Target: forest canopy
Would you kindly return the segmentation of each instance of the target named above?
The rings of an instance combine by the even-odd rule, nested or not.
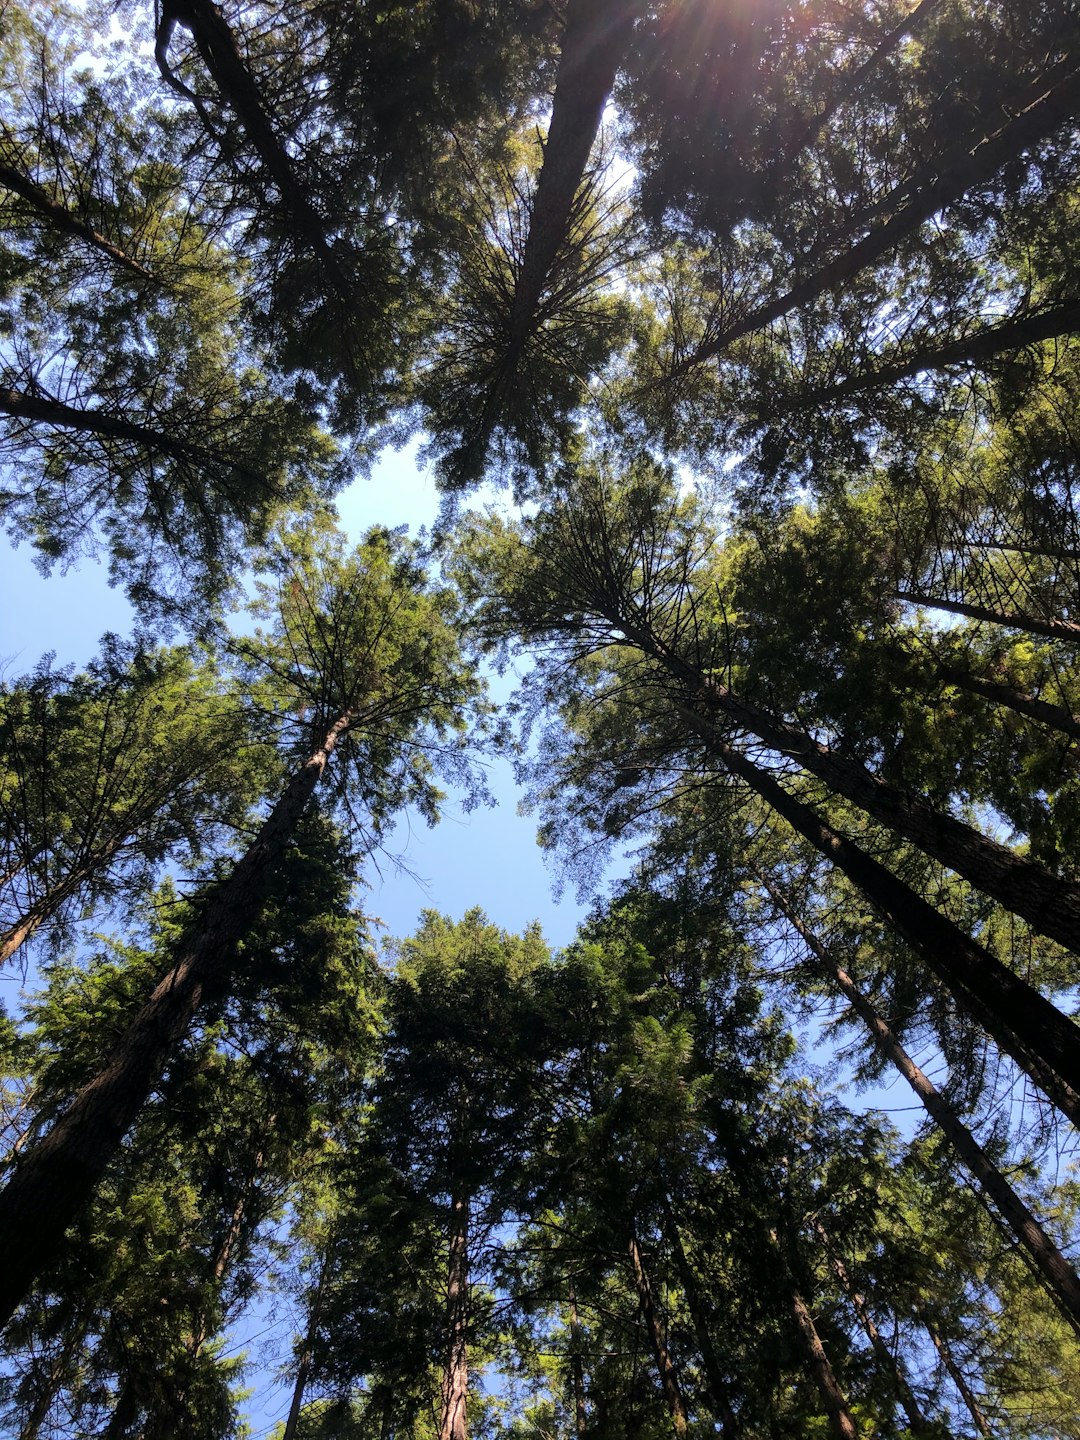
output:
[[[12,1436],[296,1440],[878,1440],[1080,1440],[1080,523],[1080,10],[1073,3],[957,0],[223,0],[5,0],[0,6],[0,520],[47,575],[101,560],[136,618],[81,662],[0,675],[0,964],[27,981],[21,1006],[0,1014],[0,1422]],[[387,837],[404,816],[437,823],[449,799],[525,807],[553,866],[591,907],[569,944],[549,946],[522,886],[513,930],[494,924],[466,892],[454,916],[425,910],[412,935],[378,936],[363,899]],[[388,517],[348,535],[334,499],[408,442],[438,481],[438,524],[411,538]],[[488,794],[487,763],[509,755],[518,790]],[[280,1397],[266,1424],[248,1406],[251,1387]]]

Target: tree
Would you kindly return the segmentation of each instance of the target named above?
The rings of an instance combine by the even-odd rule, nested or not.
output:
[[[455,738],[463,732],[480,688],[472,667],[462,659],[449,625],[450,595],[427,586],[412,549],[384,532],[374,532],[352,557],[340,553],[304,570],[302,551],[294,551],[296,569],[283,571],[279,625],[261,646],[285,727],[298,714],[300,760],[251,843],[220,882],[208,887],[160,980],[153,986],[102,1070],[84,1085],[49,1131],[23,1159],[0,1197],[10,1258],[4,1317],[8,1317],[66,1227],[90,1194],[209,989],[228,987],[241,972],[237,951],[259,910],[277,867],[334,752],[342,776],[336,796],[345,814],[350,801],[376,836],[395,809],[413,800],[433,820],[439,795],[430,778],[433,763],[424,744],[444,748],[443,765],[453,760]]]

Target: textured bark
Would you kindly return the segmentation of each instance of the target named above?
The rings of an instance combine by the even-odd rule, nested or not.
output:
[[[770,897],[811,950],[827,978],[834,982],[866,1027],[876,1048],[902,1075],[1004,1221],[1008,1229],[1030,1257],[1050,1296],[1080,1335],[1080,1280],[1073,1268],[944,1097],[911,1058],[888,1025],[822,943],[773,886],[764,882]]]
[[[204,470],[226,471],[243,475],[262,484],[266,479],[225,455],[106,410],[90,407],[72,406],[44,394],[0,385],[0,413],[17,419],[138,446],[150,456],[158,455]]]
[[[786,293],[762,305],[720,331],[671,372],[673,379],[723,352],[738,339],[762,329],[799,306],[809,304],[831,292],[892,251],[940,209],[948,207],[971,189],[990,180],[1004,164],[1054,133],[1073,118],[1080,103],[1080,76],[1070,55],[1029,88],[1006,123],[976,143],[966,142],[942,158],[935,177],[887,220],[836,257],[793,285]]]
[[[929,345],[900,360],[859,371],[836,383],[772,402],[772,412],[786,413],[827,407],[869,390],[874,390],[920,374],[959,366],[984,364],[1002,354],[1014,352],[1049,339],[1074,333],[1080,328],[1080,301],[1071,301],[974,330],[968,335],[941,345]]]
[[[821,854],[856,885],[876,909],[921,956],[929,969],[950,989],[958,1004],[972,1015],[1074,1124],[1080,1127],[1080,1028],[1034,989],[873,858],[822,821],[815,811],[782,787],[774,777],[727,744],[714,740],[711,747],[732,774],[742,779]]]
[[[831,1267],[871,1345],[880,1367],[892,1385],[913,1433],[924,1434],[938,1433],[938,1426],[929,1427],[899,1363],[883,1339],[863,1296],[857,1289],[842,1259],[835,1251],[823,1226],[815,1220],[814,1225],[815,1231],[825,1250]]]
[[[894,592],[894,598],[910,604],[938,610],[1052,639],[1062,639],[1075,643],[1080,642],[1080,624],[1065,619],[1045,619],[1022,612],[1003,612],[975,603],[951,600],[933,596],[917,590],[898,591]]]
[[[636,1234],[631,1230],[628,1246],[641,1315],[647,1331],[656,1363],[662,1391],[671,1415],[676,1440],[683,1440],[687,1433],[688,1423],[687,1411],[667,1344],[666,1338],[656,1307],[649,1278]]]
[[[669,1197],[665,1193],[664,1200],[665,1229],[671,1246],[676,1268],[690,1314],[704,1367],[708,1391],[714,1416],[719,1423],[725,1440],[736,1440],[742,1431],[730,1403],[727,1384],[713,1341],[701,1293],[701,1286],[686,1253]]]
[[[609,617],[632,643],[653,658],[686,687],[690,701],[722,715],[781,754],[794,757],[802,767],[873,818],[961,876],[1027,922],[1034,929],[1080,955],[1080,885],[1054,875],[910,791],[879,779],[856,759],[835,752],[806,733],[745,700],[703,674],[645,628],[630,624],[614,615]],[[676,706],[688,725],[707,742],[722,740],[712,719],[689,704]]]
[[[455,1195],[451,1202],[447,1296],[447,1354],[441,1389],[441,1408],[439,1424],[439,1440],[467,1440],[468,1355],[467,1338],[469,1311],[469,1233],[470,1203],[468,1197]]]
[[[807,1305],[797,1289],[791,1291],[791,1303],[797,1337],[807,1371],[817,1389],[832,1431],[841,1440],[858,1440],[858,1433],[846,1399],[829,1362]]]
[[[339,738],[349,728],[350,714],[338,716],[277,801],[251,846],[206,903],[203,921],[121,1038],[104,1068],[79,1092],[48,1133],[23,1155],[0,1197],[0,1324],[6,1323],[56,1249],[65,1230],[88,1201],[123,1138],[165,1070],[175,1044],[185,1034],[208,985],[222,985],[237,962],[236,947],[259,912],[275,864],[287,846]]]
[[[924,1326],[946,1370],[952,1379],[980,1435],[989,1440],[993,1433],[967,1382],[955,1360],[947,1343],[932,1324],[924,1320]]]
[[[87,223],[71,213],[66,207],[56,201],[40,186],[16,168],[0,162],[0,185],[7,188],[29,204],[35,213],[56,229],[80,239],[107,256],[121,268],[143,280],[154,280],[152,273]]]
[[[1071,737],[1080,739],[1080,719],[1063,706],[1052,704],[1024,693],[1007,684],[988,680],[953,667],[943,666],[940,671],[948,682]]]

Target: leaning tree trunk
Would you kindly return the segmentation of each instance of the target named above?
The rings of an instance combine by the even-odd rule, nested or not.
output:
[[[587,1428],[587,1418],[581,1333],[573,1274],[568,1279],[568,1294],[571,1349],[571,1363],[575,1424],[575,1432],[579,1439],[585,1435]]]
[[[674,1433],[678,1440],[684,1440],[688,1427],[688,1415],[661,1321],[657,1311],[650,1281],[635,1231],[631,1226],[628,1247],[641,1316],[646,1328],[656,1363],[661,1388],[672,1418]]]
[[[1059,618],[1046,619],[1023,612],[1004,612],[976,603],[946,599],[916,590],[897,590],[892,597],[906,603],[945,612],[1052,639],[1060,639],[1076,643],[1080,642],[1080,623]]]
[[[876,1048],[905,1079],[1006,1224],[1007,1229],[1028,1254],[1050,1297],[1080,1335],[1080,1278],[1022,1200],[939,1091],[908,1054],[885,1021],[844,970],[771,884],[764,880],[765,888],[781,911],[811,949],[828,978],[834,981],[865,1025]]]
[[[915,1435],[938,1434],[938,1427],[928,1425],[897,1358],[885,1342],[870,1312],[864,1296],[857,1289],[842,1259],[833,1249],[830,1238],[820,1222],[815,1220],[814,1229],[826,1252],[830,1265],[871,1345],[880,1367],[894,1391],[907,1418],[910,1429]]]
[[[972,144],[969,139],[941,160],[937,177],[886,220],[846,250],[794,284],[785,294],[767,302],[703,342],[691,356],[671,372],[673,380],[721,353],[737,340],[761,330],[800,306],[808,305],[854,279],[860,272],[892,252],[903,240],[916,233],[928,219],[995,175],[1001,167],[1059,129],[1074,117],[1080,97],[1080,75],[1072,57],[1066,57],[1018,97],[1016,107],[1004,125]]]
[[[304,1396],[312,1367],[314,1343],[321,1315],[329,1259],[325,1254],[319,1272],[319,1277],[308,1320],[307,1328],[300,1354],[290,1405],[282,1440],[294,1440],[303,1407]]]
[[[469,1235],[470,1201],[467,1196],[455,1194],[451,1202],[447,1297],[447,1351],[441,1390],[441,1407],[438,1436],[440,1440],[467,1440],[468,1354],[467,1337],[469,1305]]]
[[[174,1047],[186,1032],[208,986],[220,986],[238,963],[237,947],[257,916],[276,863],[283,854],[340,737],[348,730],[352,715],[344,713],[329,725],[312,754],[289,782],[246,853],[206,903],[201,923],[181,949],[180,957],[154,989],[146,1003],[132,1021],[102,1070],[81,1089],[47,1134],[25,1153],[0,1196],[0,1324],[5,1324],[57,1250],[64,1231],[89,1200],[123,1138],[165,1070]]]
[[[923,1323],[934,1347],[963,1401],[979,1434],[989,1440],[993,1433],[985,1416],[954,1357],[948,1344],[933,1325],[924,1319]]]
[[[836,868],[848,877],[940,980],[1015,1062],[1076,1126],[1080,1127],[1080,1027],[877,861],[825,823],[814,810],[791,794],[772,776],[733,747],[714,739],[709,745],[732,775],[741,779]]]
[[[154,280],[152,273],[122,249],[50,196],[48,192],[23,172],[9,164],[0,162],[0,185],[20,196],[41,219],[58,231],[83,240],[88,245],[109,257],[117,266],[144,281]]]
[[[942,665],[941,673],[947,682],[961,688],[1073,738],[1080,739],[1080,719],[1066,708],[1026,694],[1009,685],[976,676],[957,668]]]
[[[780,1271],[780,1281],[787,1295],[794,1324],[794,1333],[807,1373],[818,1392],[831,1429],[838,1440],[858,1440],[858,1433],[845,1395],[832,1368],[806,1302],[800,1291],[775,1229],[769,1227],[764,1237]]]

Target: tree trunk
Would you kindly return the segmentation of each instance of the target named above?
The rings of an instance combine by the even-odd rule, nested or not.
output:
[[[988,680],[949,666],[941,666],[941,673],[948,682],[1069,736],[1080,740],[1080,719],[1065,708],[1026,694],[1007,684]]]
[[[304,1397],[312,1366],[314,1341],[320,1319],[329,1257],[325,1256],[320,1266],[319,1277],[308,1321],[307,1330],[300,1353],[290,1406],[282,1440],[295,1440],[295,1434],[302,1410]]]
[[[876,1048],[903,1076],[971,1174],[1004,1219],[1010,1232],[1027,1252],[1050,1295],[1075,1330],[1080,1334],[1080,1279],[1053,1241],[936,1087],[910,1057],[888,1025],[822,943],[769,882],[763,882],[771,898],[812,951],[827,977],[835,982],[866,1027]]]
[[[44,189],[16,168],[0,162],[0,184],[21,197],[40,216],[56,229],[81,239],[110,258],[120,267],[142,280],[154,280],[152,273],[87,223],[71,213],[66,207],[53,200]]]
[[[650,1283],[636,1235],[631,1228],[629,1240],[629,1251],[641,1316],[645,1325],[656,1362],[661,1387],[671,1415],[676,1440],[683,1440],[687,1433],[688,1421],[686,1408],[660,1319],[657,1313]]]
[[[858,1440],[858,1433],[845,1396],[832,1369],[808,1308],[796,1287],[791,1290],[791,1302],[797,1336],[807,1370],[817,1389],[832,1430],[839,1440]]]
[[[830,1265],[870,1343],[882,1371],[892,1385],[913,1433],[919,1435],[937,1433],[937,1427],[929,1427],[899,1363],[883,1339],[867,1305],[865,1298],[857,1289],[841,1257],[834,1251],[827,1233],[819,1221],[814,1220],[814,1229],[826,1252]]]
[[[740,697],[703,674],[645,628],[608,615],[628,639],[689,689],[692,699],[720,713],[782,755],[794,757],[802,767],[877,821],[960,875],[1009,910],[1025,919],[1031,927],[1080,955],[1080,886],[1054,875],[913,793],[878,778],[857,760],[837,753],[810,736]],[[688,704],[674,704],[688,725],[708,743],[721,742],[714,722]]]
[[[726,1440],[733,1440],[741,1434],[741,1428],[730,1404],[727,1382],[713,1343],[708,1317],[702,1300],[700,1283],[687,1257],[669,1196],[665,1193],[663,1197],[665,1227],[694,1328],[704,1368],[714,1415]]]
[[[742,779],[821,854],[856,885],[876,909],[921,956],[927,966],[998,1043],[1077,1127],[1080,1127],[1080,1027],[872,857],[824,823],[813,810],[783,788],[775,778],[730,746],[714,740],[711,747],[732,774]]]
[[[447,1355],[442,1384],[442,1396],[438,1440],[467,1440],[468,1353],[467,1340],[469,1309],[469,1235],[470,1199],[456,1194],[451,1200],[447,1296]]]
[[[66,1228],[89,1200],[108,1163],[164,1071],[176,1042],[185,1034],[208,984],[222,985],[237,962],[236,948],[260,910],[275,864],[287,846],[338,741],[352,719],[346,712],[329,725],[319,744],[286,787],[247,852],[206,902],[202,922],[131,1024],[102,1070],[79,1092],[48,1133],[24,1154],[0,1196],[0,1325],[6,1322],[52,1257]]]
[[[860,272],[889,253],[939,211],[961,198],[969,190],[990,180],[1002,166],[1072,120],[1080,97],[1080,73],[1069,55],[1018,98],[1018,109],[1001,128],[972,145],[970,139],[940,159],[936,178],[928,182],[916,196],[844,252],[795,284],[785,293],[723,328],[716,336],[703,342],[687,360],[671,371],[673,380],[721,353],[738,339],[761,330],[799,306],[810,304],[854,278]]]
[[[529,229],[515,283],[505,342],[475,430],[468,443],[469,456],[464,468],[471,474],[479,470],[499,419],[500,410],[527,345],[536,328],[544,287],[568,233],[573,207],[604,110],[640,6],[636,0],[569,0],[543,160],[532,199]]]
[[[947,1343],[930,1322],[924,1320],[924,1326],[946,1370],[952,1379],[980,1435],[989,1440],[993,1433],[986,1419],[952,1354]]]
[[[41,1427],[62,1388],[67,1375],[73,1353],[79,1348],[86,1334],[89,1323],[88,1319],[76,1317],[69,1330],[59,1352],[50,1365],[48,1375],[39,1395],[35,1398],[19,1431],[19,1440],[37,1440]]]
[[[1021,612],[1002,613],[984,605],[935,597],[917,590],[897,590],[892,597],[906,603],[934,609],[1049,638],[1063,639],[1075,643],[1080,642],[1080,624],[1064,619],[1044,619]]]
[[[265,479],[224,454],[214,452],[200,445],[137,422],[106,409],[69,405],[47,394],[0,385],[0,413],[18,419],[125,443],[139,448],[151,456],[160,455],[203,470],[236,472],[265,485]]]
[[[820,408],[840,403],[851,396],[886,386],[921,373],[957,366],[983,364],[1001,354],[1014,352],[1049,339],[1074,333],[1080,326],[1080,302],[1071,301],[976,329],[965,337],[937,346],[928,346],[901,360],[857,372],[841,381],[773,402],[774,412],[787,413]]]

